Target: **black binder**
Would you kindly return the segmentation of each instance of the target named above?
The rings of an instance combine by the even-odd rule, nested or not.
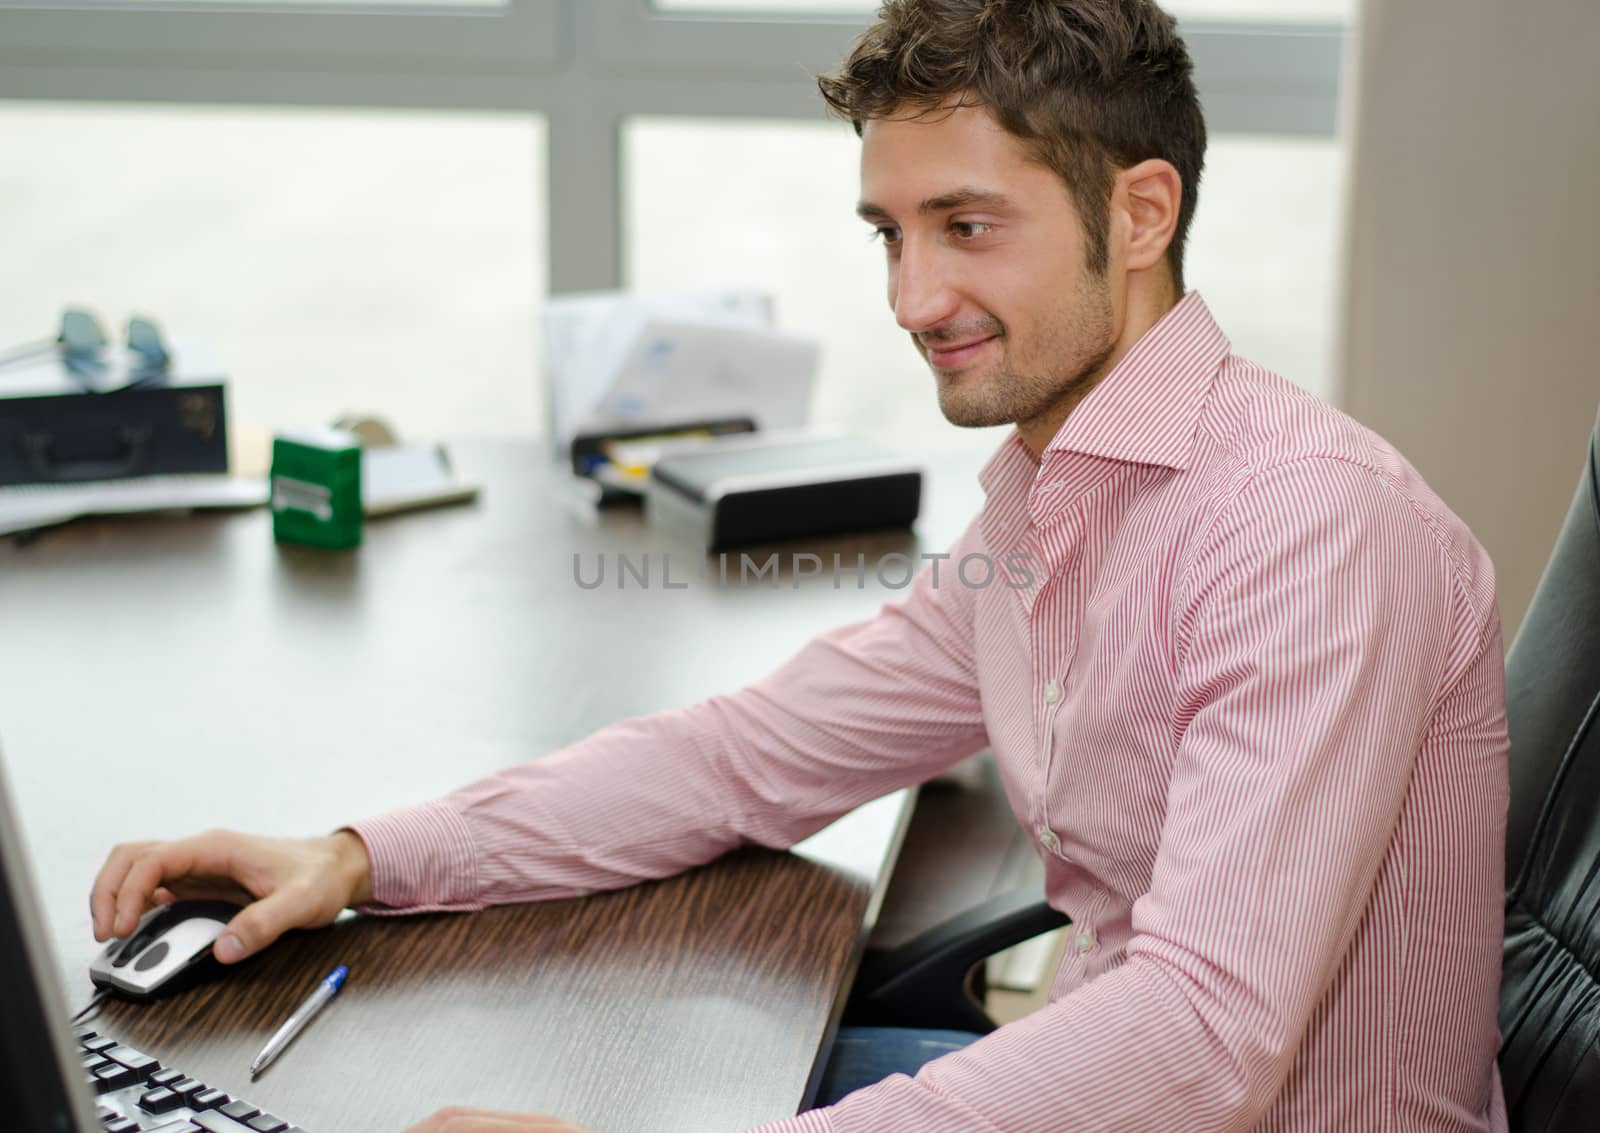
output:
[[[225,381],[221,378],[168,377],[98,393],[57,364],[0,373],[0,485],[97,480],[156,474],[226,472],[228,468]]]

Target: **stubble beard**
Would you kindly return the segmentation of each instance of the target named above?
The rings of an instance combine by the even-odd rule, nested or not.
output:
[[[1010,354],[1011,336],[997,320],[1001,359],[987,375],[959,372],[950,376],[935,374],[941,412],[954,426],[974,428],[1033,422],[1076,402],[1086,392],[1085,387],[1102,376],[1101,370],[1114,349],[1114,322],[1109,290],[1103,279],[1086,272],[1070,305],[1041,330],[1036,356],[1049,370],[1020,365]]]

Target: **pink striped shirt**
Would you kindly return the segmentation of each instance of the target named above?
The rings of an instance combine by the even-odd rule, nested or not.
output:
[[[1480,546],[1392,447],[1339,412],[1237,356],[1195,293],[1163,318],[1073,412],[1037,463],[1014,433],[982,472],[987,504],[938,570],[924,569],[905,600],[871,620],[825,633],[763,682],[684,710],[617,724],[580,743],[422,806],[357,825],[373,856],[375,898],[388,906],[431,910],[554,897],[673,874],[744,842],[786,847],[868,799],[927,778],[985,744],[993,747],[1010,801],[1046,866],[1048,899],[1075,922],[1049,1005],[964,1049],[818,1110],[763,1127],[764,1133],[903,1131],[1505,1130],[1496,1065],[1507,778],[1502,651],[1491,564]]]

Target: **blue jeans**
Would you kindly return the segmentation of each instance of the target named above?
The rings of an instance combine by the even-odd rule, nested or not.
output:
[[[978,1039],[979,1035],[963,1031],[884,1027],[844,1027],[839,1030],[825,1067],[814,1105],[819,1107],[833,1104],[849,1093],[896,1073],[913,1075],[926,1063],[947,1053],[961,1049]]]

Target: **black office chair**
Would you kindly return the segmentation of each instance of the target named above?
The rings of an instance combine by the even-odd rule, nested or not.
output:
[[[1600,424],[1597,420],[1576,494],[1557,543],[1507,661],[1508,719],[1512,743],[1507,875],[1508,885],[1500,1023],[1503,1041],[1500,1060],[1511,1127],[1521,1133],[1562,1133],[1600,1129],[1600,908],[1600,650]]]
[[[1507,661],[1508,718],[1512,743],[1504,968],[1500,1014],[1503,1042],[1500,1061],[1511,1128],[1519,1133],[1591,1133],[1600,1126],[1600,885],[1600,555],[1600,422],[1597,418],[1575,499]],[[972,993],[972,970],[984,957],[1067,921],[1031,892],[1007,893],[896,948],[865,957],[846,1021],[987,1031],[994,1026]]]
[[[997,1026],[982,1004],[986,990],[983,962],[991,955],[1068,922],[1066,917],[1045,905],[1041,883],[1017,884],[1029,872],[1018,859],[1037,853],[1011,811],[991,755],[985,752],[946,777],[923,786],[872,938],[865,953],[843,1018],[846,1024],[952,1029],[986,1033]]]

